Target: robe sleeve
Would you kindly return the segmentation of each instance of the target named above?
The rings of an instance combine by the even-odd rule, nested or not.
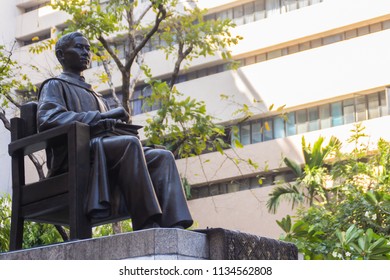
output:
[[[37,116],[38,128],[39,131],[43,131],[61,125],[71,123],[75,121],[81,122],[89,125],[94,124],[101,119],[101,113],[98,111],[77,112],[69,109],[67,104],[66,95],[61,81],[55,80],[50,80],[44,84],[40,92]]]

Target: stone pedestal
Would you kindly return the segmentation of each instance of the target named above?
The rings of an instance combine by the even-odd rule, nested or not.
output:
[[[147,260],[205,260],[209,259],[230,260],[267,260],[298,259],[298,252],[295,245],[271,239],[234,231],[222,229],[214,229],[194,231],[175,229],[161,229],[145,230],[98,238],[74,241],[0,254],[0,260],[22,259],[35,260],[105,260],[130,259]]]

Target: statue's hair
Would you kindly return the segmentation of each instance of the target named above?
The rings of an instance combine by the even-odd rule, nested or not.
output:
[[[55,47],[55,52],[58,59],[58,57],[57,53],[60,49],[60,51],[64,51],[71,43],[76,37],[86,37],[80,32],[73,32],[66,34],[63,36],[56,42]]]

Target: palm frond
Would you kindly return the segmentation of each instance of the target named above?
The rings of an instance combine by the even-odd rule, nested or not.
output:
[[[274,187],[270,194],[269,195],[270,197],[266,204],[269,212],[274,213],[276,213],[276,211],[281,201],[284,200],[290,201],[292,204],[292,209],[298,204],[303,202],[304,198],[303,194],[299,191],[295,185],[289,183],[284,185]]]

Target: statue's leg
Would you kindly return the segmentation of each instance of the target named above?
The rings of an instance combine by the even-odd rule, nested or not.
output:
[[[193,221],[188,208],[181,181],[173,155],[170,151],[159,149],[144,148],[144,153],[151,178],[156,191],[160,206],[162,210],[161,225],[163,227],[183,226],[183,228],[187,228],[192,225]]]
[[[115,185],[119,187],[125,199],[126,206],[129,210],[132,217],[133,229],[137,230],[142,228],[152,217],[158,221],[161,215],[161,210],[148,170],[143,152],[142,146],[138,138],[133,136],[113,136],[102,139],[106,156],[107,166],[109,170],[109,176],[115,176],[111,182],[115,180]]]

